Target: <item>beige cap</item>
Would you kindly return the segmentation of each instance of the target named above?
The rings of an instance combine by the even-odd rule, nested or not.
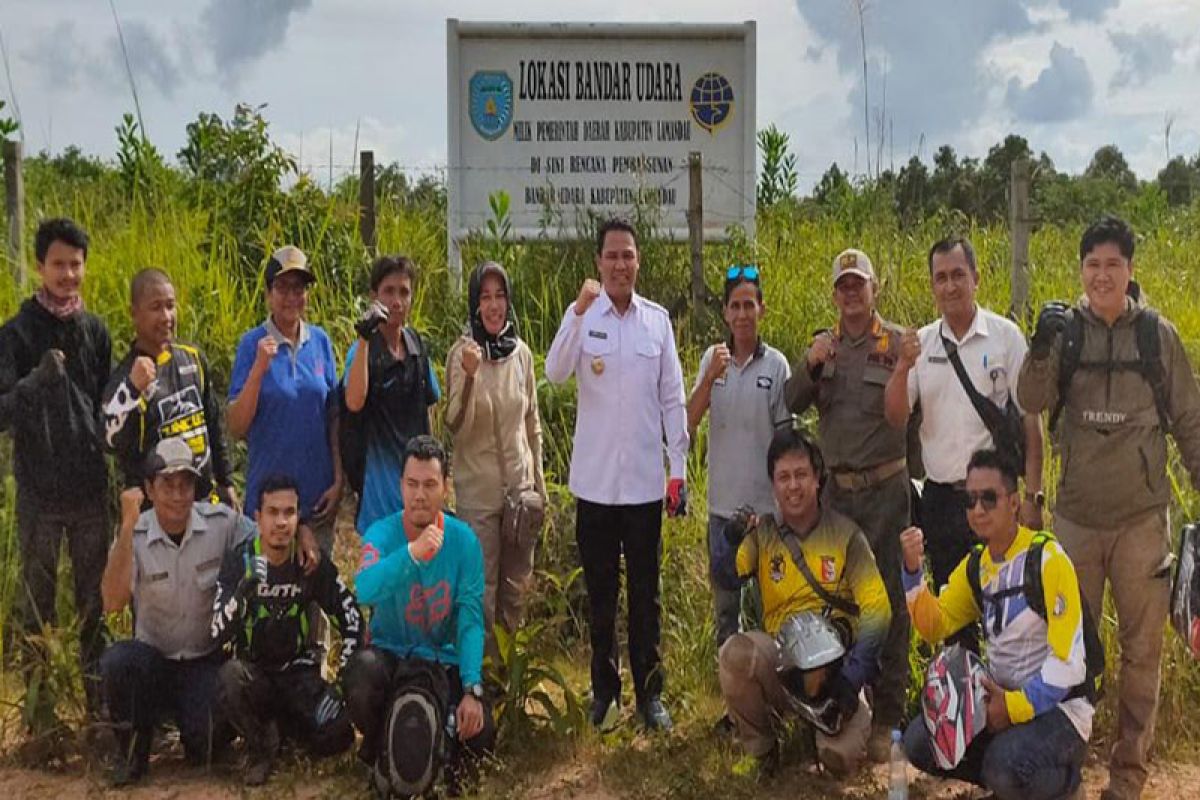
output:
[[[308,267],[306,255],[297,247],[293,245],[287,245],[276,250],[268,261],[265,271],[265,282],[268,287],[272,285],[276,277],[284,273],[299,272],[310,284],[317,279]]]
[[[874,281],[876,278],[872,263],[868,256],[859,249],[846,249],[833,260],[832,267],[832,281],[834,286],[843,275],[850,274],[857,275],[868,281]]]

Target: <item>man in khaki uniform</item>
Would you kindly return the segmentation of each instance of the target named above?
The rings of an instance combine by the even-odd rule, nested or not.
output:
[[[1169,506],[1172,488],[1167,473],[1167,432],[1171,432],[1194,484],[1200,483],[1200,390],[1175,327],[1139,302],[1131,286],[1135,237],[1125,222],[1108,216],[1086,230],[1080,245],[1081,275],[1085,296],[1074,309],[1052,302],[1042,310],[1030,349],[1019,375],[1018,400],[1031,413],[1050,409],[1052,426],[1058,415],[1062,460],[1053,527],[1076,568],[1083,593],[1092,610],[1101,609],[1105,578],[1110,582],[1118,616],[1121,655],[1117,738],[1110,759],[1110,779],[1102,800],[1139,798],[1147,775],[1147,755],[1152,742],[1160,682],[1162,630],[1169,608]],[[1144,344],[1157,336],[1159,359],[1148,355]],[[1139,337],[1146,315],[1153,328]],[[1068,350],[1069,342],[1079,342],[1078,350]],[[1077,351],[1078,361],[1063,355]],[[1076,362],[1074,371],[1060,367]]]
[[[903,329],[884,321],[874,309],[878,283],[870,258],[860,250],[848,249],[837,256],[832,265],[833,300],[840,317],[833,329],[820,332],[795,366],[784,391],[789,410],[797,415],[815,403],[819,414],[818,431],[822,450],[829,464],[830,478],[826,491],[830,507],[852,519],[866,535],[885,585],[892,610],[891,623],[881,652],[882,668],[873,686],[873,727],[867,750],[872,761],[886,762],[890,753],[890,730],[898,724],[903,713],[909,673],[907,665],[909,618],[900,579],[899,533],[910,524],[909,478],[906,461],[906,431],[890,427],[884,415],[884,389],[897,363]]]

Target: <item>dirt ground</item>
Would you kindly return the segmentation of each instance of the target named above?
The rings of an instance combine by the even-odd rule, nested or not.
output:
[[[363,774],[346,762],[337,763],[328,775],[300,763],[284,766],[265,787],[251,791],[241,787],[237,770],[227,767],[208,772],[186,766],[174,758],[157,758],[148,781],[132,790],[109,790],[101,774],[76,763],[52,771],[10,766],[0,767],[0,800],[60,800],[77,797],[182,800],[217,798],[297,798],[301,800],[371,797]],[[786,799],[840,797],[855,800],[886,797],[887,767],[881,765],[846,787],[805,770],[787,770],[782,778],[759,787],[758,797]],[[514,791],[523,800],[616,800],[630,795],[608,786],[597,765],[579,762],[556,767],[535,781],[536,785]],[[1143,797],[1147,800],[1186,800],[1197,796],[1200,785],[1200,764],[1171,762],[1156,764]],[[910,770],[910,797],[931,800],[977,800],[987,793],[962,783],[918,777]],[[1106,781],[1106,769],[1092,757],[1085,772],[1086,798],[1097,798]],[[486,785],[479,796],[515,795],[512,791]]]

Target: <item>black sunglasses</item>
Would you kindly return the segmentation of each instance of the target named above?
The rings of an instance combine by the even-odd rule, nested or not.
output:
[[[966,509],[973,509],[977,503],[981,504],[984,511],[991,511],[995,509],[998,503],[1000,494],[995,489],[987,489],[977,492],[965,492],[966,498]]]

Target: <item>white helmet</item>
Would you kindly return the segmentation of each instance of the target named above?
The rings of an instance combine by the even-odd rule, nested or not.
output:
[[[834,699],[819,686],[825,681],[806,682],[806,678],[815,670],[821,670],[836,664],[846,653],[845,643],[838,630],[824,614],[812,611],[806,611],[792,615],[781,626],[776,639],[779,655],[776,670],[782,683],[796,702],[801,715],[821,731],[832,736],[840,731],[842,716]],[[812,685],[820,687],[814,691]]]

